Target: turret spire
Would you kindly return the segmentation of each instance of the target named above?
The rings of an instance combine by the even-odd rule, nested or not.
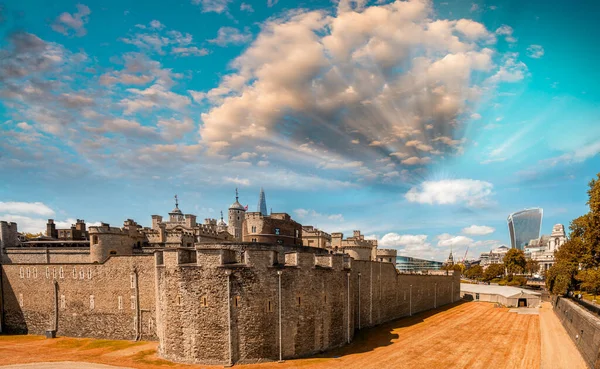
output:
[[[239,197],[238,193],[238,189],[237,186],[235,190],[236,196],[236,202],[237,202]]]
[[[177,209],[178,209],[178,196],[176,195],[174,196],[175,200],[175,204]]]

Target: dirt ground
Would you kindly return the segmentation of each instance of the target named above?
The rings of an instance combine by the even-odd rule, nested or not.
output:
[[[512,313],[505,308],[496,308],[490,303],[469,302],[456,304],[395,321],[359,333],[352,344],[316,358],[289,360],[284,363],[268,363],[243,366],[248,369],[329,368],[347,368],[366,369],[405,368],[417,369],[458,368],[489,369],[493,368],[528,369],[540,367],[541,353],[540,316]],[[170,363],[156,357],[156,343],[64,338],[48,340],[38,336],[0,336],[0,356],[2,365],[39,362],[88,362],[134,368],[201,368],[201,366],[192,366]]]
[[[568,336],[566,331],[561,324],[556,314],[552,310],[552,305],[548,302],[543,302],[540,311],[540,325],[542,341],[541,352],[541,369],[553,369],[557,368],[574,369],[587,369],[587,366],[572,340]]]

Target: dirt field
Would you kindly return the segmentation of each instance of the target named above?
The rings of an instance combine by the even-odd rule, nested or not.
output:
[[[287,361],[283,363],[271,363],[243,366],[248,369],[327,368],[354,368],[358,369],[411,368],[435,369],[440,368],[498,368],[523,369],[540,368],[541,354],[540,316],[511,313],[505,308],[494,308],[492,304],[469,302],[439,309],[389,323],[360,333],[351,345],[328,353],[322,357]],[[156,343],[64,338],[49,340],[35,336],[0,336],[0,356],[2,365],[22,363],[64,361],[82,361],[126,367],[141,368],[200,368],[200,366],[190,366],[174,364],[155,357]]]
[[[552,310],[552,305],[548,302],[544,302],[540,311],[540,323],[542,343],[541,348],[541,369],[553,369],[557,368],[574,369],[587,369],[587,365],[574,344],[561,324],[559,319]]]

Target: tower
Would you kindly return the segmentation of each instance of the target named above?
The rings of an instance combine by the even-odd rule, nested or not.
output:
[[[261,213],[261,215],[266,216],[268,215],[267,210],[265,194],[263,188],[261,187],[259,196],[259,200],[257,208],[257,211]]]
[[[220,214],[221,216],[219,221],[217,224],[217,232],[222,232],[227,231],[227,225],[224,221],[223,218],[223,212],[222,210]]]
[[[233,237],[235,241],[242,242],[242,227],[245,215],[246,208],[239,203],[239,197],[237,187],[236,189],[236,199],[234,203],[229,207],[228,216],[228,226],[227,230]]]
[[[169,214],[171,223],[183,223],[185,220],[184,216],[182,212],[178,207],[178,198],[176,194],[175,197],[175,207]]]

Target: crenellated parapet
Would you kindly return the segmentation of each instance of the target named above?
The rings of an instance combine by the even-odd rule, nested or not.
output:
[[[146,239],[142,229],[135,221],[129,219],[124,222],[123,228],[116,227],[112,227],[107,223],[103,223],[99,226],[89,226],[90,244],[90,262],[104,262],[109,256],[124,255],[132,255],[134,247],[140,248]]]

